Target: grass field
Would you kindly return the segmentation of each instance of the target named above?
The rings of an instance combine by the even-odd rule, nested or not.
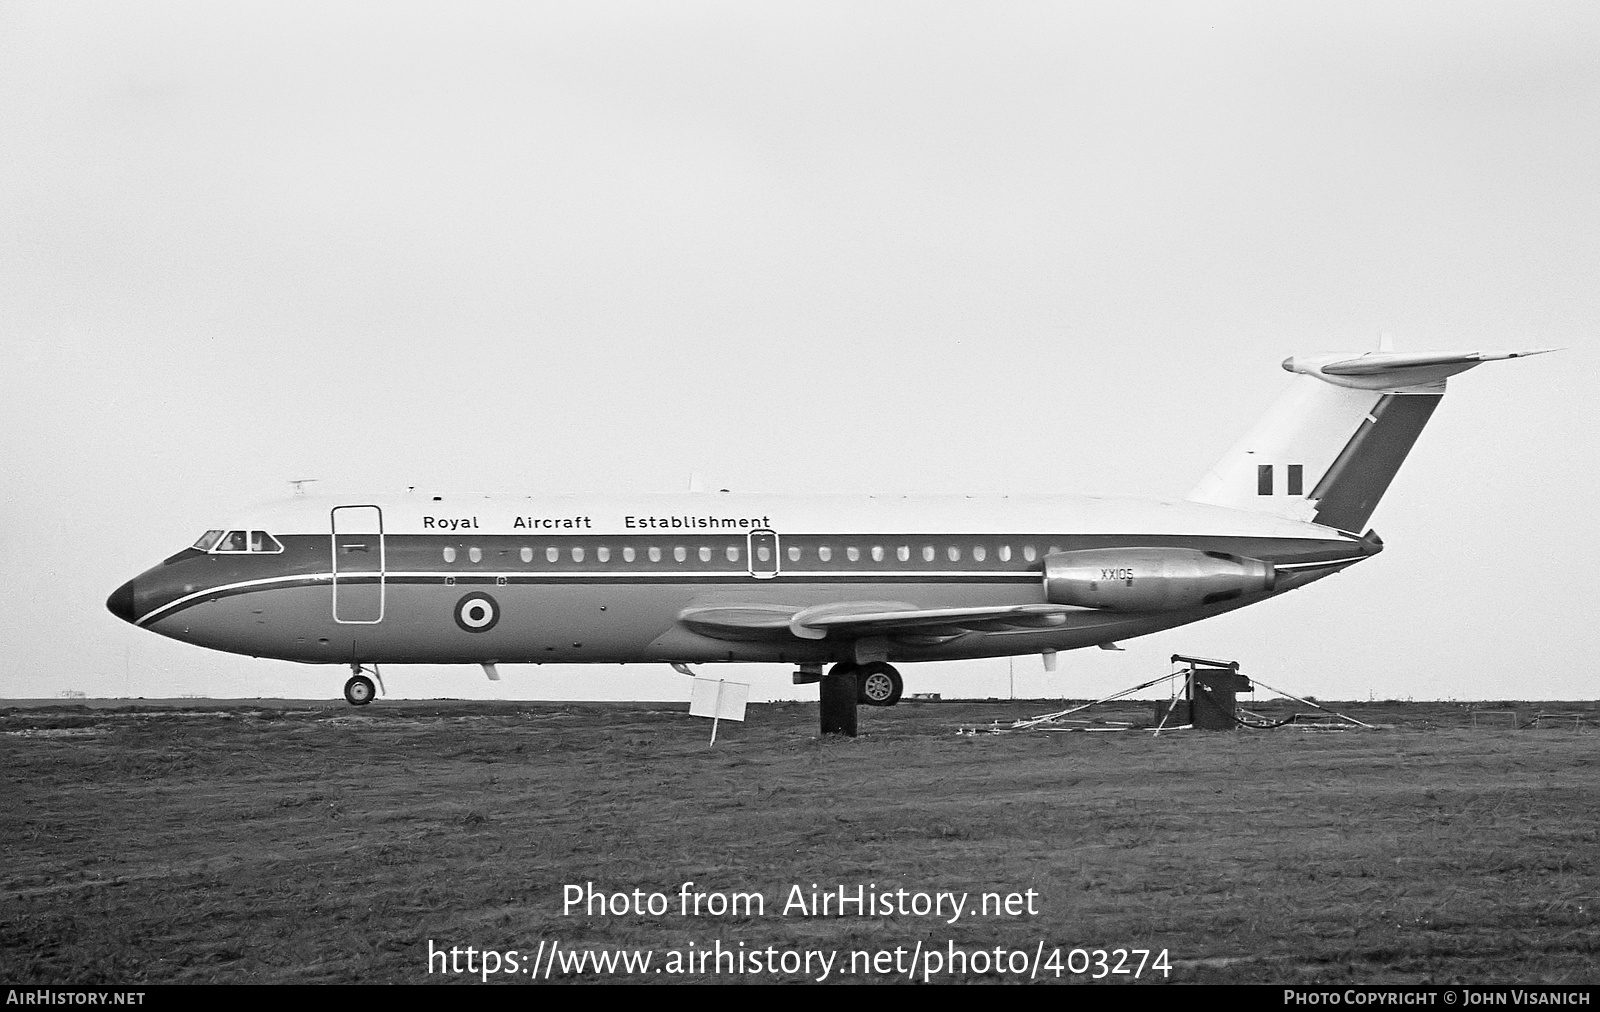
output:
[[[428,947],[520,952],[524,971],[543,942],[566,951],[636,949],[654,953],[649,973],[568,972],[545,960],[541,980],[815,980],[820,968],[773,973],[697,972],[686,951],[797,951],[836,952],[828,980],[900,980],[920,942],[916,980],[930,968],[927,953],[986,952],[932,980],[1023,979],[1013,949],[1044,979],[1083,980],[1073,948],[1167,950],[1170,973],[1145,967],[1142,982],[1600,982],[1600,712],[1588,703],[1589,722],[1521,730],[1450,704],[1339,704],[1381,730],[958,734],[957,729],[1033,715],[1057,704],[946,702],[863,710],[861,738],[818,740],[816,704],[759,704],[708,748],[709,724],[670,704],[459,703],[211,705],[189,700],[179,707],[0,709],[0,755],[6,787],[0,829],[0,979],[28,983],[479,981],[482,974],[447,974]],[[793,885],[808,895],[870,885],[881,891],[971,894],[963,917],[782,914]],[[604,892],[660,891],[672,904],[665,914],[563,912],[564,887],[592,882]],[[761,893],[763,913],[681,915],[684,882],[695,891]],[[1036,913],[975,912],[982,894],[1031,891]]]

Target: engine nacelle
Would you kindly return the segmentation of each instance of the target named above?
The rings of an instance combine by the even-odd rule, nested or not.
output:
[[[1228,553],[1178,548],[1139,547],[1122,549],[1098,549],[1053,553],[1044,558],[1044,586],[1047,600],[1052,603],[1124,611],[1144,612],[1177,610],[1230,600],[1245,594],[1272,591],[1275,583],[1275,567],[1269,562]]]

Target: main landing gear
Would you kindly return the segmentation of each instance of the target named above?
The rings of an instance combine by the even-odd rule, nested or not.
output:
[[[903,692],[903,681],[895,667],[883,662],[874,662],[863,665],[844,662],[835,665],[820,681],[820,728],[822,734],[840,734],[855,737],[858,732],[857,705],[891,706],[898,702]]]
[[[895,705],[901,698],[903,691],[903,683],[900,675],[895,668],[885,662],[875,662],[861,666],[857,671],[857,683],[860,702],[868,705],[886,707]]]
[[[375,664],[372,669],[373,676],[378,679],[378,686],[365,675],[360,664],[351,664],[352,676],[345,684],[344,694],[348,703],[353,706],[365,706],[376,697],[378,687],[382,685],[381,676]]]

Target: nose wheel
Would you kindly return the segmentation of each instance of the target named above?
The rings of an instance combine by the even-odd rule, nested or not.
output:
[[[376,689],[372,681],[363,675],[358,675],[350,678],[345,684],[344,693],[347,702],[354,706],[361,706],[369,704],[376,695]]]
[[[364,706],[373,701],[377,694],[377,688],[372,680],[362,673],[362,668],[358,665],[352,665],[353,676],[344,684],[344,695],[348,703],[353,706]],[[377,670],[375,666],[372,674],[377,675]]]

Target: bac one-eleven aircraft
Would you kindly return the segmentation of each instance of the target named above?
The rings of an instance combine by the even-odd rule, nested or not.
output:
[[[1444,393],[1446,378],[1486,362],[1540,352],[1401,353],[1383,351],[1288,358],[1291,385],[1258,423],[1182,500],[1079,496],[781,496],[695,493],[671,496],[418,496],[336,499],[298,496],[217,525],[192,545],[119,587],[106,603],[116,617],[178,640],[246,655],[351,667],[345,698],[361,706],[376,694],[366,666],[402,663],[474,663],[498,679],[497,663],[656,663],[763,662],[795,664],[795,682],[820,682],[822,731],[855,734],[857,703],[892,706],[903,692],[896,663],[1039,653],[1053,669],[1055,651],[1100,646],[1207,618],[1291,591],[1378,553],[1383,544],[1366,522]]]

